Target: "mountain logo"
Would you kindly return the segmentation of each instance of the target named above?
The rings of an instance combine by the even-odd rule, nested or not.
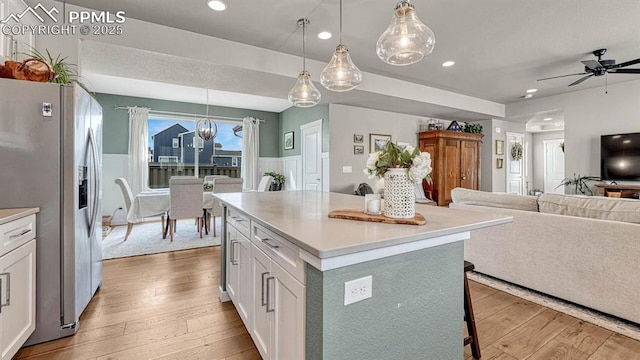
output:
[[[29,13],[36,17],[41,23],[45,23],[45,19],[40,15],[37,10],[41,10],[47,16],[52,20],[57,23],[58,21],[54,16],[54,14],[59,14],[59,11],[54,7],[51,8],[51,10],[47,10],[42,4],[38,3],[35,7],[28,6],[22,13],[16,14],[11,14],[5,19],[0,21],[0,23],[5,24],[12,20],[17,23],[20,23],[21,19]]]

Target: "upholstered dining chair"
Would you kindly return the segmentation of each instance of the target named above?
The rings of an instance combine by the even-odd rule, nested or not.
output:
[[[133,202],[134,196],[128,183],[125,178],[118,178],[114,181],[119,187],[122,193],[124,199],[125,211],[125,216],[128,216],[129,211]],[[127,225],[127,229],[124,241],[126,241],[132,230],[134,223],[128,221]],[[156,214],[161,216],[162,222],[162,231],[165,227],[165,213],[164,212]]]
[[[172,242],[177,219],[182,219],[193,218],[197,219],[198,229],[201,239],[202,237],[202,228],[204,224],[203,219],[203,180],[199,178],[187,176],[172,176],[169,181],[170,193],[170,207],[168,213],[168,231]]]
[[[204,177],[204,182],[213,182],[214,179],[219,178],[227,178],[230,176],[224,175],[208,175]]]
[[[243,192],[243,178],[227,178],[218,178],[214,179],[213,184],[213,193],[222,193]],[[216,237],[216,230],[215,217],[222,215],[222,209],[219,202],[214,199],[212,209],[208,209],[208,214],[212,219],[213,236]]]
[[[273,177],[266,175],[262,177],[260,182],[256,190],[256,191],[261,192],[269,191],[269,189],[273,180]]]

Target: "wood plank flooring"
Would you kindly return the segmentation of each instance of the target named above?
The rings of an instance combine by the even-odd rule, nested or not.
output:
[[[82,315],[80,331],[74,336],[22,349],[14,359],[51,359],[80,360],[132,359],[136,360],[157,359],[259,360],[260,356],[232,304],[219,302],[217,295],[219,279],[219,246],[176,252],[104,261],[103,285]],[[628,338],[571,317],[477,283],[470,282],[483,359],[510,360],[640,360],[640,342]],[[465,349],[465,359],[472,359],[468,345]]]

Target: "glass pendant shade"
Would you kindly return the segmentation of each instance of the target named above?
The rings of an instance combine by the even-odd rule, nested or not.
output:
[[[379,58],[386,63],[393,65],[408,65],[413,64],[419,61],[426,55],[430,54],[433,50],[435,46],[435,36],[431,29],[420,20],[415,12],[413,5],[407,1],[403,1],[397,4],[391,23],[384,33],[379,38],[376,45],[376,51]]]
[[[208,118],[204,118],[206,119],[201,119],[197,121],[196,126],[196,132],[200,138],[206,141],[213,139],[217,136],[217,131],[218,131],[216,123]]]
[[[311,81],[309,72],[305,70],[302,70],[299,75],[296,84],[290,91],[288,95],[288,99],[294,106],[301,107],[311,107],[317,105],[321,99],[321,94]]]
[[[339,43],[330,61],[321,73],[321,84],[326,88],[333,91],[341,92],[351,90],[358,86],[362,80],[362,72],[356,67],[351,58],[346,47]]]

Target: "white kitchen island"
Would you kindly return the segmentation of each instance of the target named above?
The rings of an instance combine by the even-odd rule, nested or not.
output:
[[[220,295],[222,301],[232,300],[263,358],[271,360],[360,359],[411,359],[458,360],[463,358],[463,240],[468,239],[470,230],[507,223],[513,220],[509,216],[463,211],[418,204],[416,210],[428,220],[426,226],[400,225],[328,218],[329,211],[339,209],[362,209],[363,197],[342,194],[305,191],[220,193],[215,195],[224,208]],[[371,277],[371,286],[365,282],[345,291],[345,282]],[[345,306],[345,301],[357,299],[369,291],[372,297]]]

